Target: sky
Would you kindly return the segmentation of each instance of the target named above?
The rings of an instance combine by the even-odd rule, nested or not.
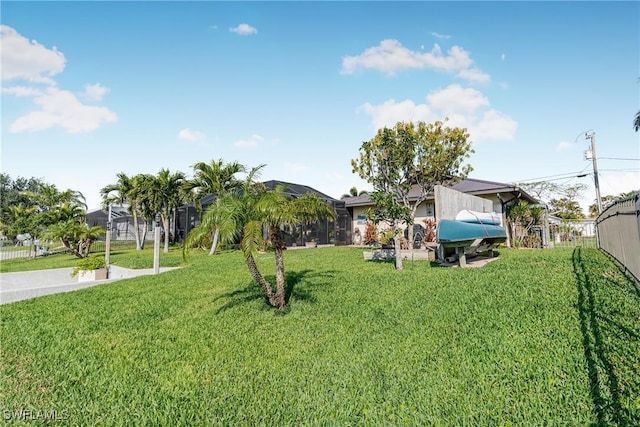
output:
[[[594,134],[602,197],[640,189],[640,134],[633,131],[633,120],[640,107],[640,2],[23,2],[3,1],[1,8],[1,167],[12,179],[35,177],[60,188],[82,191],[90,210],[100,207],[100,188],[117,181],[116,174],[158,173],[162,168],[192,176],[194,163],[222,159],[251,167],[266,163],[261,177],[307,185],[338,199],[352,187],[368,191],[372,187],[352,172],[350,160],[357,157],[362,143],[372,138],[378,129],[402,121],[434,121],[448,118],[448,125],[467,128],[475,152],[468,160],[474,169],[468,177],[511,184],[545,180],[559,184],[586,184],[587,188],[579,202],[585,208],[595,201],[593,162],[584,158],[591,142],[584,136]]]

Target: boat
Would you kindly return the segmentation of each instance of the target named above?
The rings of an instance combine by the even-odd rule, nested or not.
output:
[[[503,226],[483,223],[480,220],[473,222],[443,219],[438,221],[436,229],[437,255],[440,261],[452,262],[459,261],[461,266],[466,265],[466,257],[471,257],[476,255],[480,252],[484,252],[488,251],[490,256],[493,257],[493,249],[495,245],[506,241],[507,237],[506,231]]]
[[[476,223],[454,220],[443,220],[438,221],[436,229],[436,241],[439,243],[450,243],[454,244],[459,243],[472,242],[478,239],[490,241],[493,243],[501,243],[506,241],[506,231],[502,226],[480,223]]]
[[[488,213],[469,210],[462,210],[456,215],[455,220],[470,223],[478,223],[490,225],[501,225],[501,218],[496,212],[492,212]]]

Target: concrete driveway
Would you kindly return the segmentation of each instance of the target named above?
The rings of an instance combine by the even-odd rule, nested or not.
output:
[[[65,268],[0,274],[0,304],[5,304],[51,294],[72,291],[137,276],[153,274],[153,269],[128,269],[111,265],[109,279],[78,283],[77,277],[71,278],[72,267]],[[159,269],[161,273],[178,267],[167,267]]]

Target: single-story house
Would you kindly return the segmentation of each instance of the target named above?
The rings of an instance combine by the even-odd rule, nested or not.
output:
[[[295,198],[307,193],[315,194],[333,207],[336,213],[335,221],[324,219],[314,223],[296,227],[286,227],[285,232],[285,240],[288,246],[304,246],[306,242],[314,240],[319,244],[326,244],[345,245],[350,243],[350,232],[351,218],[345,206],[345,202],[331,197],[309,186],[276,180],[271,180],[263,183],[268,190],[272,190],[279,186],[284,186],[286,196]],[[200,213],[194,204],[190,203],[179,207],[170,220],[170,228],[172,235],[176,237],[176,241],[182,242],[189,231],[196,227],[200,222]],[[111,205],[112,240],[135,240],[132,215],[128,212],[128,205]],[[91,226],[99,226],[106,229],[109,216],[108,210],[100,208],[87,213],[87,224]],[[204,210],[215,198],[214,194],[203,197],[201,203]],[[148,224],[147,239],[153,239],[153,223]],[[141,226],[145,226],[141,219]]]
[[[296,198],[308,193],[314,194],[334,208],[336,212],[335,220],[324,219],[315,223],[294,227],[285,227],[285,241],[288,246],[302,246],[313,239],[318,244],[328,244],[343,245],[350,244],[349,237],[350,216],[346,209],[344,201],[335,199],[309,186],[277,180],[270,180],[263,183],[269,192],[279,186],[283,186],[288,197]],[[177,209],[175,229],[180,242],[189,231],[199,224],[198,212],[194,204],[188,204]],[[203,210],[215,200],[215,195],[209,195],[202,199]]]
[[[493,206],[493,211],[501,215],[503,224],[506,224],[506,207],[521,200],[531,204],[540,203],[534,198],[522,189],[515,185],[491,181],[467,178],[449,187],[454,190],[467,194],[490,200]],[[374,206],[369,195],[366,194],[342,199],[351,218],[351,242],[358,245],[365,234],[367,219],[366,211]],[[434,195],[431,194],[426,201],[421,203],[417,208],[414,226],[423,224],[424,220],[430,219],[437,222]],[[416,184],[409,194],[409,200],[416,200],[420,193],[420,189]]]

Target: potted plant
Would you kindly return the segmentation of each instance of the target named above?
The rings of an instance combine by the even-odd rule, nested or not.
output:
[[[78,281],[81,282],[107,279],[107,273],[106,264],[104,258],[93,255],[90,255],[77,261],[74,269],[71,274],[72,277],[78,276]]]
[[[313,248],[317,247],[317,242],[315,238],[310,239],[312,240],[306,242],[305,245],[306,247]]]

